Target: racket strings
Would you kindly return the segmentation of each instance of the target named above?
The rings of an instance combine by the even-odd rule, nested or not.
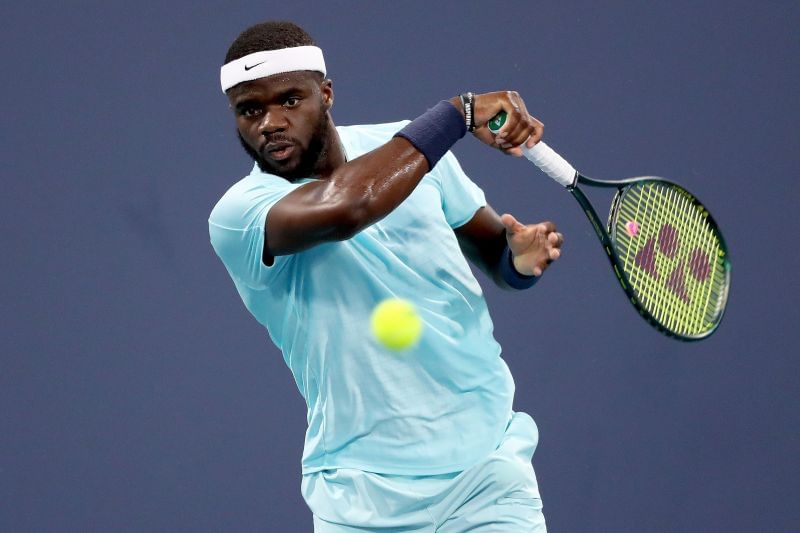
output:
[[[688,234],[690,238],[690,248],[695,255],[697,250],[710,250],[710,258],[718,256],[718,242],[713,231],[708,223],[689,201],[681,202],[684,225],[679,230]],[[713,311],[713,306],[709,306],[713,283],[695,283],[690,285],[691,289],[690,298],[698,303],[699,309],[705,310],[705,313],[687,313],[685,317],[688,326],[694,330],[703,330],[704,322],[713,324],[713,314],[709,317],[709,311]],[[689,256],[687,268],[691,269],[693,262],[695,256]],[[673,190],[672,195],[679,194]]]
[[[690,223],[699,221],[699,216],[693,221],[691,215],[694,211],[688,202],[680,202],[678,194],[675,190],[661,187],[648,187],[642,195],[649,219],[659,228],[658,234],[651,238],[648,258],[650,262],[650,277],[639,276],[641,286],[654,289],[651,296],[657,316],[669,329],[678,330],[693,331],[704,317],[689,305],[692,301],[700,305],[697,296],[697,290],[691,291],[687,290],[685,263],[663,265],[664,261],[658,261],[659,255],[674,257],[679,246],[679,235],[688,244],[696,246],[699,236],[707,232],[689,232],[687,227]],[[670,205],[677,209],[671,210],[678,217],[665,217],[665,212],[658,212],[654,207]],[[661,286],[651,283],[657,278],[666,276]],[[646,227],[642,233],[647,234]],[[640,217],[642,212],[640,203]]]
[[[707,212],[689,195],[672,184],[650,181],[631,186],[624,191],[617,206],[615,245],[624,270],[633,289],[643,306],[658,322],[671,331],[683,335],[698,335],[711,330],[718,321],[724,300],[727,278],[724,257],[716,230],[709,222]]]

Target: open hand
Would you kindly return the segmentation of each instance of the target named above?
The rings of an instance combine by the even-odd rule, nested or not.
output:
[[[532,276],[540,276],[551,263],[560,257],[563,240],[563,235],[557,232],[554,224],[548,221],[535,224],[525,225],[519,222],[511,214],[502,214],[501,220],[506,229],[506,236],[509,248],[512,253],[514,267],[520,274]]]

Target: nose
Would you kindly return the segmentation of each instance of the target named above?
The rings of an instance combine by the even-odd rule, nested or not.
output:
[[[281,112],[280,108],[276,109],[268,109],[264,115],[259,127],[261,134],[265,136],[268,136],[277,132],[285,131],[288,125],[285,115]]]

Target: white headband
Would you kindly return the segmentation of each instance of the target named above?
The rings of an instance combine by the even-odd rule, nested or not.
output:
[[[305,70],[321,72],[325,77],[326,71],[323,55],[321,49],[315,46],[300,46],[289,48],[256,52],[230,62],[222,66],[220,70],[220,77],[221,87],[223,92],[240,83],[257,79],[280,73]]]

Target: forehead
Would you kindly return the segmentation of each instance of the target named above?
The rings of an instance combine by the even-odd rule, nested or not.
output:
[[[318,76],[316,73],[308,71],[297,71],[275,74],[267,77],[241,83],[231,88],[227,93],[229,100],[233,102],[252,97],[267,98],[271,96],[277,96],[291,90],[313,90],[319,83]]]

